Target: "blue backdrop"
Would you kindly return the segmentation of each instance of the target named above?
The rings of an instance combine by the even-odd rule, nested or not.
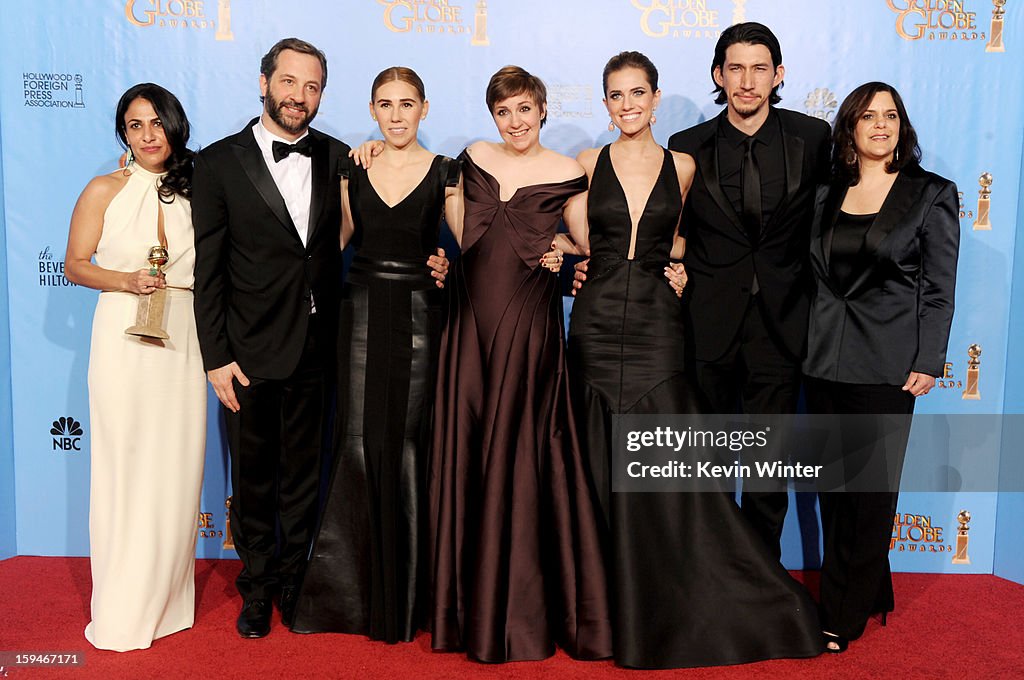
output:
[[[258,59],[277,39],[294,34],[326,50],[331,72],[316,126],[355,146],[376,132],[367,110],[370,81],[379,70],[397,63],[415,68],[425,80],[432,109],[420,132],[426,147],[455,156],[469,141],[496,136],[482,96],[489,75],[505,64],[516,63],[543,77],[549,86],[549,123],[541,136],[546,145],[568,154],[612,140],[601,100],[601,69],[610,55],[627,48],[646,52],[660,68],[663,95],[655,136],[663,144],[671,133],[717,114],[708,70],[717,35],[734,21],[757,20],[772,26],[782,42],[786,75],[782,106],[831,120],[844,96],[862,81],[885,80],[900,88],[923,145],[925,167],[954,180],[962,191],[960,276],[946,375],[918,408],[923,413],[999,413],[1024,407],[1024,374],[1007,362],[1024,338],[1024,290],[1010,285],[1023,265],[1015,250],[1021,188],[1024,106],[1022,1],[1008,1],[1001,37],[993,29],[993,4],[988,0],[865,0],[852,3],[752,0],[565,0],[561,2],[450,0],[293,0],[289,2],[222,0],[39,0],[0,6],[0,157],[4,195],[0,209],[6,237],[0,258],[5,276],[0,296],[0,372],[10,371],[11,405],[0,390],[0,554],[87,555],[89,438],[86,375],[91,317],[97,293],[68,284],[62,273],[68,221],[78,194],[91,177],[115,168],[120,151],[114,140],[112,113],[119,95],[136,81],[156,81],[179,95],[193,123],[193,144],[202,146],[239,129],[259,113]],[[1024,519],[1024,500],[994,492],[969,494],[903,494],[894,528],[893,565],[896,570],[1003,573],[1024,581],[1024,555],[1017,536]],[[223,556],[226,454],[212,394],[206,478],[198,527],[200,557]],[[815,512],[802,498],[787,521],[784,562],[792,568],[816,565],[818,551]],[[970,564],[952,564],[957,512],[970,510]],[[968,345],[982,346],[979,400],[965,400]],[[977,230],[980,174],[992,173],[990,230]],[[139,440],[139,446],[161,446],[156,436]]]

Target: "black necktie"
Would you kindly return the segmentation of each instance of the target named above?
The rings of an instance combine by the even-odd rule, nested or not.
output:
[[[312,145],[310,136],[307,136],[293,144],[288,144],[284,142],[274,141],[272,145],[272,151],[275,162],[279,162],[294,152],[307,156],[311,156]]]
[[[757,140],[753,137],[748,137],[745,141],[745,153],[741,170],[742,180],[742,217],[752,243],[757,243],[760,239],[762,225],[761,192],[761,180],[756,158],[753,150]]]

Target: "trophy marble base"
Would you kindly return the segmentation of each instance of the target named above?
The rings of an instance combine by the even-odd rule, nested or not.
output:
[[[962,394],[962,400],[981,400],[979,389],[979,370],[977,369],[968,368],[967,373],[967,384]]]
[[[139,297],[136,321],[134,325],[125,330],[125,334],[158,339],[169,339],[169,335],[162,329],[167,296],[166,289],[157,289],[151,294]]]
[[[963,565],[969,565],[971,562],[968,553],[968,536],[962,534],[957,536],[956,545],[956,552],[952,560],[952,564]]]

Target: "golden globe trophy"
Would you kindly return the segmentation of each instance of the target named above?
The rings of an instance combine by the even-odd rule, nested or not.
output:
[[[1005,52],[1005,48],[1003,42],[1003,33],[1005,9],[1006,0],[992,0],[993,8],[992,15],[990,37],[985,49],[986,52]]]
[[[217,30],[215,36],[216,41],[233,41],[234,37],[231,28],[231,17],[230,0],[218,0],[218,9]]]
[[[231,531],[230,516],[230,510],[232,499],[231,495],[225,500],[226,516],[224,538],[222,548],[226,550],[234,550],[235,548]]]
[[[474,32],[470,44],[473,46],[487,46],[490,44],[487,34],[487,7],[486,0],[478,0],[476,7],[474,22]]]
[[[974,230],[991,230],[992,226],[989,220],[991,191],[989,187],[993,184],[993,176],[988,172],[983,172],[978,181],[980,186],[977,215],[973,227]]]
[[[966,510],[961,510],[956,517],[959,524],[956,537],[956,546],[954,555],[952,559],[952,564],[971,564],[968,553],[969,531],[969,524],[971,520],[971,514]]]
[[[125,330],[125,334],[161,339],[169,339],[169,335],[163,329],[167,290],[163,288],[157,288],[151,294],[139,296],[136,320],[134,325]],[[161,267],[168,262],[168,251],[164,246],[158,245],[149,249],[147,259],[150,264],[149,276],[158,276],[161,272]]]
[[[968,348],[967,352],[969,357],[967,372],[967,383],[962,395],[962,399],[967,400],[980,400],[979,385],[980,354],[982,353],[982,348],[977,344],[971,344]]]

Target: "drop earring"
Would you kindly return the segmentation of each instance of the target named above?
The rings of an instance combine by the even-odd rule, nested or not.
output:
[[[131,146],[128,146],[125,155],[125,169],[131,169],[131,168],[135,161],[133,152]]]
[[[657,120],[656,115],[652,113],[650,124],[653,125],[655,124]]]
[[[608,127],[609,128],[607,128],[609,132],[613,132],[615,130],[615,126],[613,122],[609,120]]]

